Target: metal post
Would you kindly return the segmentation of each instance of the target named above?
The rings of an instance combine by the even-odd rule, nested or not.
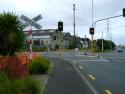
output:
[[[92,1],[92,28],[93,26],[93,0]]]
[[[75,22],[75,12],[76,8],[75,10],[75,4],[73,4],[73,26],[74,30],[73,28],[74,32],[74,38],[75,36],[75,28],[76,30],[75,25],[76,27]]]
[[[87,46],[86,35],[85,36],[85,42],[84,40],[85,47],[85,51],[84,55],[87,55],[86,50],[87,50]]]
[[[92,35],[92,46],[91,44],[92,48],[92,56],[94,52],[94,46],[93,48],[94,44],[93,42],[94,38],[94,35]],[[93,0],[92,1],[92,28],[93,26]]]
[[[103,46],[104,48],[103,43],[103,31],[102,34],[102,53],[103,51]]]
[[[116,15],[118,16],[114,16],[102,19],[97,20],[93,22],[92,27],[94,27],[94,25],[98,22],[106,20],[115,18],[123,16],[124,15]]]
[[[61,39],[62,47],[62,51],[63,53],[63,33],[61,33]],[[64,54],[62,54],[62,55],[63,55]]]
[[[94,51],[93,45],[94,46],[93,42],[94,38],[94,37],[92,34],[92,56]]]
[[[61,30],[59,33],[59,51],[61,57]]]
[[[29,39],[30,43],[30,57],[29,57],[31,61],[32,59],[32,27],[30,25],[30,33],[29,31],[30,35],[30,41]]]
[[[110,30],[109,25],[109,20],[107,20],[107,31],[109,34],[110,46],[111,52],[112,50],[112,44],[111,41],[112,43],[111,38],[110,32],[109,28]]]

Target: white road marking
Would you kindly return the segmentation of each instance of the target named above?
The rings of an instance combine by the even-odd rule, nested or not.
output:
[[[83,67],[79,65],[79,68],[82,69],[83,69]]]
[[[109,62],[109,61],[105,59],[101,56],[99,57],[107,62]]]
[[[98,60],[75,60],[78,62],[82,62],[86,61],[87,63],[87,61],[94,62],[95,61],[96,63],[96,61],[109,62],[109,61],[101,59],[96,59]]]
[[[73,62],[74,63],[76,63],[75,59]]]

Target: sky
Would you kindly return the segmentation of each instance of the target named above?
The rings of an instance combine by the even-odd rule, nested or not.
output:
[[[0,0],[0,13],[4,12],[2,11],[9,12],[7,11],[14,12],[16,15],[21,16],[22,14],[24,15],[31,19],[40,14],[42,15],[43,19],[39,20],[41,21],[37,21],[42,27],[42,29],[57,29],[58,21],[63,21],[64,23],[64,31],[62,32],[71,32],[69,33],[73,34],[73,4],[76,4],[76,35],[82,37],[86,36],[85,35],[90,38],[91,38],[91,35],[89,33],[89,28],[91,27],[92,21],[92,16],[91,18],[92,10],[92,0]],[[116,18],[112,19],[109,20],[109,33],[107,30],[107,20],[96,23],[95,33],[94,35],[94,39],[98,39],[102,37],[102,31],[103,33],[103,37],[106,39],[110,39],[110,38],[118,45],[125,45],[125,18],[121,16],[121,17]],[[125,6],[125,0],[93,0],[94,16],[93,19],[95,21],[104,18],[120,15],[122,15],[122,10]],[[26,28],[27,30],[30,28]]]

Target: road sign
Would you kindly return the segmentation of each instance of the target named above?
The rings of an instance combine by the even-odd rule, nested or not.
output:
[[[32,19],[30,19],[27,17],[23,15],[21,15],[20,19],[21,19],[26,22],[23,24],[23,28],[24,27],[30,26],[30,33],[29,31],[30,35],[30,39],[29,43],[30,47],[30,58],[32,61],[32,32],[31,28],[33,28],[31,26],[35,27],[35,28],[40,30],[42,27],[42,26],[35,22],[38,21],[43,18],[41,17],[43,16],[39,15],[37,16]]]
[[[33,18],[33,20],[38,21],[43,18],[42,17],[39,13],[39,15]]]
[[[41,29],[42,27],[42,26],[35,22],[37,21],[43,18],[41,17],[43,16],[39,15],[37,16],[32,19],[30,19],[27,17],[23,15],[22,14],[20,18],[24,21],[27,22],[23,24],[23,27],[32,26],[36,28],[37,29]]]

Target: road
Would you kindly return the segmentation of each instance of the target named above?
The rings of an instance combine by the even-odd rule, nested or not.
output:
[[[81,74],[84,75],[84,76],[90,84],[92,86],[100,93],[98,94],[124,94],[125,84],[125,66],[125,53],[118,53],[114,51],[115,52],[107,53],[98,53],[99,56],[101,56],[101,57],[91,56],[91,55],[89,52],[87,55],[83,55],[85,54],[81,52],[63,52],[63,53],[62,57],[59,53],[44,53],[45,56],[50,57],[59,57],[64,58],[63,59],[74,63],[76,67],[80,70]]]

